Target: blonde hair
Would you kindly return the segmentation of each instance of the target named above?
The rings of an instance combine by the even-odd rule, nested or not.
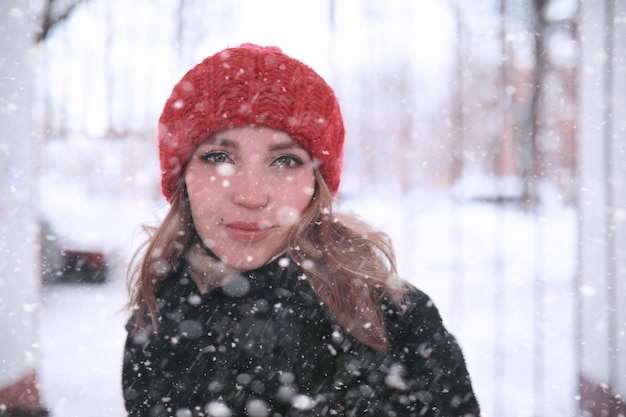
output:
[[[316,189],[312,201],[290,233],[287,250],[288,257],[303,269],[311,286],[321,301],[325,303],[339,324],[361,342],[381,352],[386,351],[388,344],[381,305],[383,298],[387,298],[394,303],[399,303],[409,287],[397,277],[395,256],[390,240],[386,234],[376,231],[352,214],[334,213],[332,195],[320,173],[315,169]],[[171,207],[165,218],[135,255],[129,267],[127,282],[130,294],[129,306],[133,311],[136,331],[145,327],[149,316],[154,330],[158,330],[158,310],[155,292],[159,285],[176,266],[185,250],[191,243],[195,235],[191,215],[191,210],[184,185],[180,185],[170,199]]]

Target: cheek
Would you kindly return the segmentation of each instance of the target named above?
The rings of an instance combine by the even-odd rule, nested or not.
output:
[[[312,199],[314,192],[314,184],[309,184],[298,187],[295,193],[292,202],[293,206],[299,208],[301,212],[308,207]]]
[[[278,208],[276,212],[276,219],[280,225],[291,227],[298,223],[301,215],[311,202],[314,191],[314,184],[313,180],[309,181],[297,181],[295,180],[280,188],[278,199]]]
[[[312,172],[306,174],[301,178],[294,182],[295,188],[294,198],[296,205],[304,210],[310,203],[314,194],[315,188],[315,179]]]
[[[282,204],[289,204],[298,207],[307,206],[313,195],[314,191],[314,180],[312,173],[307,175],[302,174],[285,178],[272,185],[272,192],[274,196],[274,199]]]
[[[299,221],[303,210],[297,207],[290,205],[283,205],[277,210],[276,215],[276,219],[277,223],[284,227],[292,227],[296,225]]]
[[[214,214],[216,209],[220,204],[218,200],[220,195],[215,189],[208,184],[203,184],[191,182],[187,184],[187,189],[191,210],[194,218],[201,216],[209,216]]]
[[[203,169],[195,167],[189,167],[185,175],[185,181],[188,192],[200,195],[209,195],[221,187],[223,190],[224,186],[224,182],[225,178],[211,170]]]

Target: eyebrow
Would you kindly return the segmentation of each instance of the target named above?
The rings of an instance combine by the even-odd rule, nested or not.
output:
[[[205,145],[214,145],[226,147],[235,149],[239,147],[237,143],[236,142],[229,139],[216,136],[211,136],[201,143],[200,146]]]
[[[293,142],[282,142],[284,143],[280,143],[270,146],[269,149],[271,151],[279,151],[297,149],[305,149],[297,143]]]
[[[198,146],[206,145],[210,145],[221,146],[234,149],[239,149],[239,144],[235,141],[231,140],[227,138],[216,136],[211,136],[204,141]],[[299,143],[295,142],[283,142],[281,143],[274,144],[269,147],[269,151],[273,152],[278,151],[282,151],[296,149],[304,149]]]

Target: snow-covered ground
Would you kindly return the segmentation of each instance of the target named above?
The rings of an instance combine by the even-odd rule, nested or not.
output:
[[[576,215],[572,209],[562,206],[555,198],[536,212],[526,212],[516,207],[452,198],[450,193],[438,190],[419,190],[404,196],[389,189],[373,191],[366,196],[344,194],[345,206],[392,236],[396,247],[401,274],[433,297],[450,329],[455,333],[463,348],[485,416],[571,416],[575,414],[576,349],[574,325],[574,286],[576,247]],[[158,196],[156,157],[151,141],[128,140],[51,141],[42,149],[41,211],[58,233],[63,244],[104,250],[111,258],[111,273],[106,284],[55,284],[43,286],[40,333],[40,376],[43,398],[55,417],[112,417],[124,415],[120,385],[120,371],[126,313],[122,309],[126,300],[125,267],[133,250],[143,239],[139,224],[153,222],[162,215],[165,204]],[[142,164],[126,164],[133,158],[141,158]]]
[[[125,291],[122,278],[113,276],[111,281],[106,284],[77,285],[55,284],[45,286],[42,307],[42,318],[40,326],[40,381],[45,404],[52,412],[52,417],[112,416],[124,416],[120,385],[122,351],[125,334],[124,329],[124,315],[121,311],[125,301]]]

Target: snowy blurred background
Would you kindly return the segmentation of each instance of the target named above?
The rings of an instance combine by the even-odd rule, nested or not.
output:
[[[121,354],[124,339],[125,267],[145,236],[140,225],[157,223],[168,206],[160,194],[155,131],[160,110],[175,83],[195,63],[218,50],[245,42],[275,45],[319,71],[338,92],[347,124],[346,160],[340,198],[345,209],[354,211],[393,237],[402,275],[434,298],[446,323],[462,344],[485,416],[575,416],[581,406],[580,380],[586,364],[580,336],[589,325],[580,317],[585,297],[601,296],[617,304],[602,288],[586,283],[581,252],[586,213],[599,207],[584,198],[587,186],[603,188],[610,179],[601,173],[588,181],[581,169],[587,157],[624,150],[623,139],[615,145],[594,145],[591,135],[583,142],[577,123],[585,109],[580,100],[585,77],[604,72],[607,56],[592,56],[582,65],[581,15],[594,17],[588,28],[618,21],[625,11],[588,5],[585,14],[576,0],[449,0],[298,0],[132,0],[32,0],[8,9],[12,19],[30,19],[33,43],[28,52],[32,125],[36,217],[46,228],[42,240],[54,249],[101,254],[107,262],[104,282],[45,282],[41,289],[36,352],[42,401],[54,417],[124,415],[120,387]],[[598,379],[626,392],[625,366],[615,352],[605,361],[609,370]],[[622,318],[613,310],[593,328],[623,330]],[[613,278],[625,275],[610,265],[592,265],[600,275]],[[600,240],[610,218],[624,220],[623,211],[621,216],[598,215]],[[623,158],[614,162],[604,174],[624,172]],[[599,89],[591,80],[587,90]],[[0,180],[0,191],[10,188]]]

